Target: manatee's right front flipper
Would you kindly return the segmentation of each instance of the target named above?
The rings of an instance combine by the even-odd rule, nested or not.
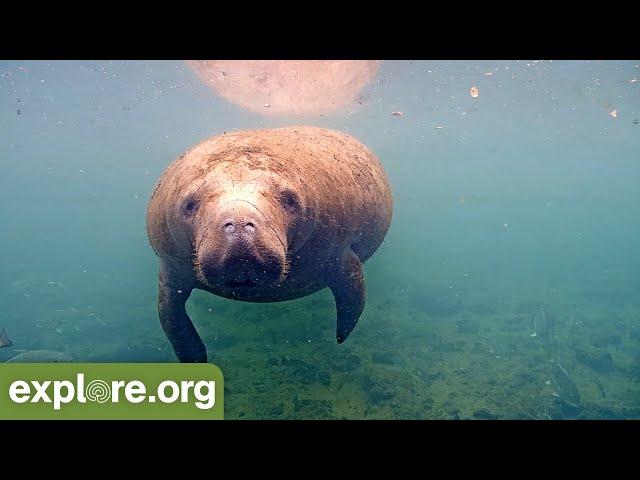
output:
[[[171,274],[168,266],[161,262],[159,280],[159,295],[158,308],[161,325],[170,342],[179,361],[183,363],[207,363],[207,353],[206,348],[187,313],[185,306],[193,288],[180,286],[179,280]]]
[[[343,343],[356,325],[365,305],[365,287],[361,261],[351,248],[344,251],[342,255],[328,272],[326,281],[334,296],[337,310],[337,321],[336,338],[338,343]]]

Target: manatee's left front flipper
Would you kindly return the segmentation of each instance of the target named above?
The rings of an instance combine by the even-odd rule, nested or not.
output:
[[[338,343],[343,343],[354,328],[363,310],[365,303],[365,290],[364,279],[361,261],[351,248],[348,248],[328,272],[326,281],[334,296],[337,310],[337,321],[336,338]]]

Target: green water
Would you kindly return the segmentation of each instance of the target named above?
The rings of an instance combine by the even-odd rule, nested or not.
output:
[[[334,301],[328,289],[298,301],[270,304],[235,303],[196,290],[187,307],[209,350],[209,358],[225,372],[225,418],[473,419],[640,418],[640,124],[640,81],[640,62],[384,61],[376,79],[364,92],[365,101],[349,112],[303,120],[262,117],[220,99],[181,62],[0,62],[0,328],[5,327],[15,346],[0,349],[0,362],[24,350],[56,350],[82,361],[177,361],[156,319],[157,261],[145,235],[145,214],[148,197],[164,167],[192,144],[225,131],[305,123],[346,131],[375,151],[389,174],[394,196],[394,220],[385,242],[365,267],[368,301],[358,325],[345,344],[336,345]],[[471,86],[479,87],[479,98],[469,96]]]

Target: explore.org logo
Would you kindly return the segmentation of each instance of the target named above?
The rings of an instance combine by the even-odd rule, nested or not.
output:
[[[216,366],[208,364],[18,364],[0,364],[0,419],[223,419],[223,375]]]

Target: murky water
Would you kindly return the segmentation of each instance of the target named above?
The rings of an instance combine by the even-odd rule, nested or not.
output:
[[[305,123],[345,131],[375,151],[389,175],[394,193],[394,220],[384,244],[365,266],[368,300],[361,321],[344,345],[335,343],[335,307],[328,289],[301,300],[272,304],[239,303],[195,291],[187,307],[214,361],[226,375],[225,418],[525,418],[640,418],[640,99],[640,61],[617,62],[519,61],[383,61],[375,78],[352,109],[306,120],[261,116],[221,99],[182,62],[1,62],[0,69],[0,320],[14,346],[0,349],[0,362],[28,350],[53,350],[81,361],[177,361],[156,319],[157,260],[147,240],[144,221],[148,198],[163,169],[184,150],[207,137],[233,130]]]

